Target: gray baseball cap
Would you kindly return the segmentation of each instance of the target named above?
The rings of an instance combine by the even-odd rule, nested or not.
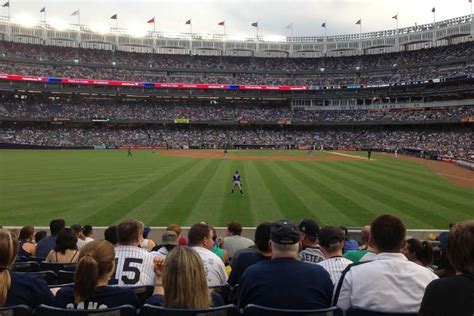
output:
[[[175,246],[179,245],[178,240],[178,238],[176,232],[172,231],[165,231],[162,236],[162,245],[175,245]]]

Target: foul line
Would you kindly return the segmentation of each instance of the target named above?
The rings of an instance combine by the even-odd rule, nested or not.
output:
[[[364,160],[368,160],[368,158],[366,158],[358,156],[346,154],[341,153],[337,152],[325,151],[323,151],[330,154],[337,155],[341,156],[354,158]],[[373,160],[377,160],[375,159],[370,159]]]

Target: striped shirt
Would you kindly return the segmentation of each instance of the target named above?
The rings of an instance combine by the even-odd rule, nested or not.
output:
[[[143,249],[135,246],[121,246],[123,245],[115,247],[115,255],[116,269],[109,282],[110,285],[127,286],[154,286],[155,282],[154,265],[154,256]]]
[[[341,256],[336,256],[338,257],[332,257],[318,263],[317,264],[321,266],[330,274],[331,280],[332,281],[334,285],[336,285],[340,277],[343,270],[349,265],[353,263],[353,262]]]

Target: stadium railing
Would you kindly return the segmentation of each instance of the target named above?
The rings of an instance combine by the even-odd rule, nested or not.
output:
[[[341,309],[337,307],[333,307],[325,309],[309,310],[300,310],[282,309],[266,307],[253,304],[248,304],[244,309],[243,315],[246,316],[293,316],[291,315],[300,316],[343,316],[343,313]]]

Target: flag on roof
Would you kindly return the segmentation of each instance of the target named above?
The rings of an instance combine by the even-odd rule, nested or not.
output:
[[[225,26],[225,21],[222,21],[217,24],[220,26]]]
[[[71,16],[75,16],[80,14],[80,10],[78,10],[74,11],[71,15]]]
[[[185,25],[191,25],[191,19],[190,19],[186,21]]]
[[[360,19],[354,24],[358,25],[361,25],[361,19]]]
[[[155,17],[153,17],[153,18],[147,21],[147,23],[155,23]]]
[[[325,22],[323,23],[322,23],[321,27],[326,28],[326,22]]]
[[[117,14],[115,14],[111,16],[110,19],[112,19],[116,20],[117,18]]]
[[[253,27],[258,27],[258,22],[255,22],[250,25]]]
[[[40,13],[45,13],[46,11],[45,7],[43,7],[40,11]]]

